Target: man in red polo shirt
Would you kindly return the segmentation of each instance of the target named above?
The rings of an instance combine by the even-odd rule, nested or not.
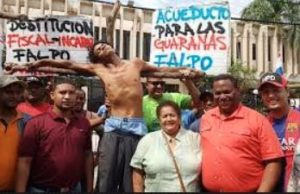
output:
[[[230,75],[226,74],[221,74],[214,79],[213,86],[214,97],[217,107],[210,110],[203,115],[201,122],[201,144],[203,152],[202,165],[202,181],[204,186],[208,191],[215,192],[269,192],[273,190],[279,178],[281,170],[280,161],[283,155],[280,145],[270,123],[264,116],[253,110],[244,106],[240,102],[240,93],[236,79]]]
[[[51,97],[54,103],[53,108],[48,111],[37,116],[31,119],[26,125],[23,137],[20,144],[16,191],[25,192],[28,187],[30,192],[66,192],[71,191],[80,192],[80,188],[78,188],[78,184],[85,172],[87,184],[87,191],[91,193],[92,189],[93,169],[91,147],[91,138],[90,125],[87,119],[74,113],[73,111],[76,97],[74,84],[68,80],[64,80],[55,86],[51,93]]]

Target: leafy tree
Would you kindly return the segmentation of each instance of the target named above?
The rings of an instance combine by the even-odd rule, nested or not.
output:
[[[242,65],[242,63],[241,62],[232,63],[228,70],[228,73],[234,76],[238,81],[241,92],[241,100],[243,104],[249,107],[257,110],[261,112],[262,112],[263,108],[262,102],[261,101],[258,95],[253,92],[257,87],[256,73],[257,71],[256,69],[252,69],[246,66]]]
[[[238,62],[231,64],[231,65],[228,70],[228,73],[234,76],[238,81],[240,88],[242,92],[246,92],[250,89],[256,88],[257,84],[256,78],[256,74],[257,70],[256,69],[252,69],[246,66],[242,65],[242,63],[238,61]]]
[[[282,22],[294,24],[294,25],[286,25],[284,26],[280,25],[278,30],[285,32],[286,41],[290,44],[292,51],[294,51],[298,49],[300,45],[300,26],[295,24],[300,21],[300,4],[291,0],[290,1],[286,0],[254,0],[250,5],[243,10],[242,14],[242,18],[266,21],[278,22]],[[293,59],[295,58],[296,52],[292,52],[292,63],[294,63]]]
[[[243,10],[242,14],[242,18],[257,20],[270,20],[278,21],[277,18],[278,16],[274,9],[274,8],[271,3],[267,0],[254,0],[250,5]]]

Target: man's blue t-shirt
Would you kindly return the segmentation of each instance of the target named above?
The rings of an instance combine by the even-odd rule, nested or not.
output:
[[[181,120],[183,128],[188,129],[189,129],[191,124],[197,119],[196,115],[192,110],[184,109],[185,110],[181,110]]]

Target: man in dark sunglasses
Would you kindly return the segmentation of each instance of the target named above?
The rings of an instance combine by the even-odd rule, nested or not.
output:
[[[199,100],[199,91],[196,87],[191,79],[186,79],[182,81],[187,88],[190,95],[186,94],[178,93],[165,93],[164,91],[165,87],[165,83],[162,78],[147,77],[146,87],[148,94],[143,97],[143,109],[144,119],[148,128],[148,132],[152,132],[160,129],[159,121],[156,116],[156,109],[159,104],[164,101],[169,100],[173,101],[178,104],[181,109],[187,109],[192,107],[192,104],[196,105],[200,103]]]

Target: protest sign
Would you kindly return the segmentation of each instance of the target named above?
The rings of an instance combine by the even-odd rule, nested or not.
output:
[[[3,54],[4,48],[4,42],[5,44],[4,39],[5,36],[2,30],[2,27],[0,27],[0,65],[1,63],[0,70],[0,77],[3,73],[3,55],[4,53]]]
[[[93,26],[91,20],[81,16],[51,16],[43,18],[37,18],[33,20],[28,20],[24,21],[18,20],[8,20],[6,26],[6,37],[5,41],[6,49],[6,63],[16,63],[20,65],[36,61],[41,59],[70,60],[80,63],[85,63],[89,61],[88,56],[88,49],[93,43]]]
[[[225,3],[202,4],[192,5],[188,7],[170,8],[156,10],[153,16],[152,36],[151,45],[151,51],[150,62],[156,66],[179,67],[189,67],[194,68],[212,75],[223,73],[227,71],[229,60],[230,32],[230,12],[228,3],[224,2]]]

